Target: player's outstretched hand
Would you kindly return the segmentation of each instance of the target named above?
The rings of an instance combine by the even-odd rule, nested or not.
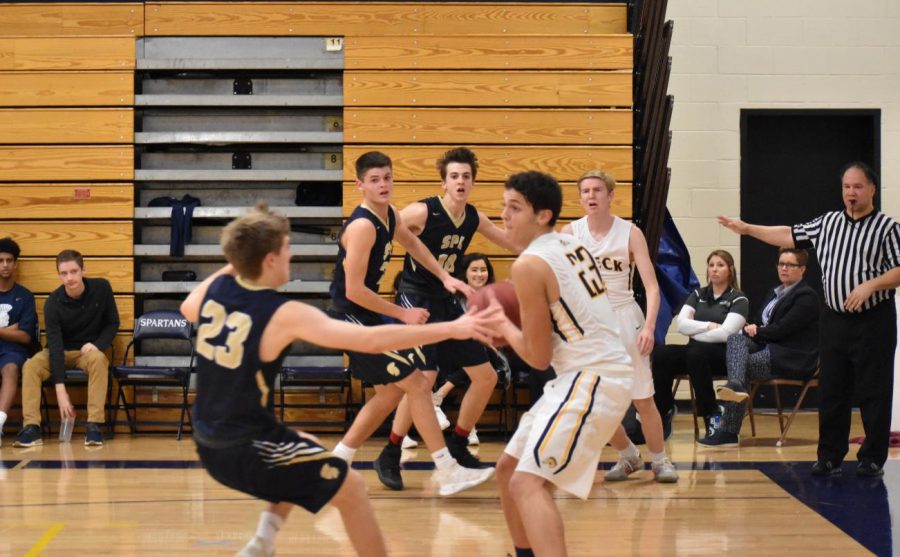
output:
[[[430,314],[425,308],[413,307],[411,308],[404,308],[404,310],[400,320],[405,324],[414,325],[426,323],[430,315]]]
[[[443,282],[444,287],[451,293],[461,293],[468,298],[474,294],[474,290],[466,283],[452,276],[448,276]]]
[[[717,218],[719,224],[737,234],[742,235],[746,234],[747,224],[739,218],[731,218],[720,214]]]
[[[472,338],[485,344],[490,344],[499,325],[506,319],[500,305],[495,299],[488,306],[480,309],[472,307],[464,315],[453,321],[453,338],[460,339]]]

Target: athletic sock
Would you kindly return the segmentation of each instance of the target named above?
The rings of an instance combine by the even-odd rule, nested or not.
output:
[[[6,412],[0,411],[0,434],[2,434],[2,429],[4,425],[7,418],[7,414]]]
[[[431,454],[431,455],[437,469],[442,470],[449,468],[456,462],[450,454],[448,449],[445,447]]]
[[[263,511],[260,516],[257,530],[256,537],[263,541],[269,548],[274,548],[275,539],[284,522],[282,518],[276,514],[269,511]]]
[[[650,452],[652,463],[657,464],[662,464],[666,460],[667,456],[664,449],[661,453]]]
[[[358,450],[349,447],[345,445],[340,441],[337,446],[331,451],[334,455],[350,464],[351,464],[357,451]]]
[[[398,445],[398,446],[402,444],[403,436],[398,435],[392,431],[391,430],[389,437],[389,443],[393,445]]]
[[[634,443],[629,440],[628,446],[624,449],[620,451],[620,456],[626,459],[634,459],[640,457],[640,452],[634,444]]]
[[[471,432],[467,430],[465,430],[456,425],[454,428],[454,434],[459,437],[463,439],[468,439],[469,436]]]
[[[530,548],[523,548],[515,547],[515,551],[516,557],[535,557],[534,551]]]

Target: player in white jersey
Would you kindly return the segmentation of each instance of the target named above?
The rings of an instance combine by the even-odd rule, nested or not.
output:
[[[561,233],[572,235],[586,246],[594,257],[606,286],[609,300],[616,313],[623,341],[628,349],[635,371],[632,396],[641,421],[641,426],[651,457],[651,468],[656,482],[671,483],[678,481],[677,470],[667,457],[664,441],[662,420],[653,398],[654,386],[649,356],[654,346],[654,331],[659,305],[659,288],[644,236],[640,230],[629,222],[612,214],[612,203],[616,181],[613,177],[599,170],[592,170],[582,175],[578,180],[579,197],[586,216],[562,227]],[[607,481],[620,481],[644,467],[639,450],[626,435],[624,428],[620,425],[610,443],[621,454],[618,463],[604,475]],[[647,320],[634,298],[631,281],[636,266],[645,289],[647,302]]]
[[[505,186],[503,219],[508,239],[515,244],[528,246],[512,266],[511,275],[519,304],[522,329],[505,319],[498,330],[525,362],[535,369],[545,369],[552,364],[558,376],[546,384],[542,398],[522,418],[517,429],[498,462],[497,472],[502,508],[518,555],[566,555],[563,521],[552,496],[553,485],[583,499],[590,493],[602,448],[610,440],[630,403],[633,373],[631,360],[619,336],[619,326],[594,258],[582,244],[569,235],[552,232],[563,202],[559,183],[547,174],[531,171],[510,176]]]

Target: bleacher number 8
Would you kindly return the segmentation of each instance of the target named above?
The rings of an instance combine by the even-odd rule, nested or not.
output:
[[[200,325],[197,332],[197,352],[205,358],[214,362],[223,367],[230,369],[237,369],[242,362],[244,351],[244,343],[251,329],[252,321],[247,314],[240,312],[234,312],[227,314],[224,306],[212,300],[208,300],[201,309],[201,317],[211,319],[211,321]],[[225,327],[229,329],[223,346],[211,345],[210,340],[219,337]]]

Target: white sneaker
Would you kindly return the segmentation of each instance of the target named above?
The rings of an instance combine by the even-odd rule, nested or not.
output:
[[[476,429],[473,428],[470,433],[468,437],[468,446],[479,445],[480,441],[477,435]]]
[[[643,469],[643,462],[639,454],[636,458],[620,458],[614,466],[604,476],[605,481],[622,481],[627,479],[630,474]]]
[[[436,416],[441,430],[446,430],[450,425],[450,421],[442,410],[441,407],[436,405],[434,407]]]
[[[439,495],[444,496],[448,496],[476,486],[486,481],[493,475],[494,471],[493,467],[481,469],[465,468],[455,462],[453,465],[444,470],[437,470],[434,475],[434,480],[439,484]]]
[[[674,465],[667,457],[662,463],[651,463],[651,469],[653,473],[655,481],[659,483],[676,483],[679,479],[676,467]]]
[[[245,547],[240,550],[236,555],[236,557],[273,557],[275,553],[274,550],[274,546],[270,547],[266,542],[257,536],[254,536]]]
[[[410,437],[411,436],[407,435],[403,439],[401,445],[401,449],[410,449],[418,447],[418,442]]]

